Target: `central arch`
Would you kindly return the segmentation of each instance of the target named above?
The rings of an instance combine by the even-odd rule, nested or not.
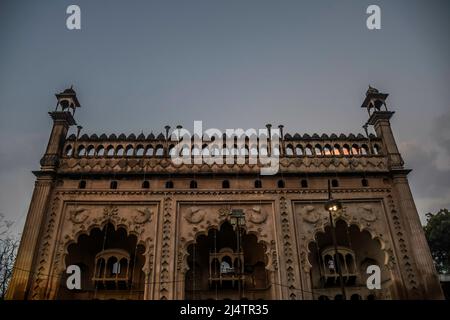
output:
[[[258,242],[256,235],[247,233],[245,228],[236,229],[226,220],[219,228],[212,228],[205,234],[198,235],[195,242],[189,245],[187,249],[188,255],[187,261],[188,267],[185,277],[185,299],[271,299],[269,272],[266,268],[268,263],[265,244]]]

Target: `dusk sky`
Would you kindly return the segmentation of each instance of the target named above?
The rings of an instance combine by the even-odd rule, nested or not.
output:
[[[407,167],[414,170],[409,177],[419,213],[435,212],[450,205],[450,1],[364,1],[351,0],[291,1],[236,0],[132,1],[36,1],[0,0],[0,212],[15,222],[15,230],[21,231],[26,217],[35,179],[31,171],[39,168],[39,160],[45,150],[52,124],[47,112],[55,108],[55,94],[73,85],[82,105],[74,117],[86,133],[161,133],[165,125],[181,125],[192,130],[194,120],[202,120],[206,128],[263,128],[266,123],[284,124],[288,133],[363,133],[362,126],[367,119],[367,112],[360,107],[369,84],[389,94],[388,107],[397,112],[392,120],[393,130]],[[81,30],[67,30],[66,25],[66,9],[72,3],[81,7]],[[368,30],[366,9],[371,3],[381,7],[381,30]]]

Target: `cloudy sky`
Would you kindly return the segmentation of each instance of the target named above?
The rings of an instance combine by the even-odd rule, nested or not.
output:
[[[0,0],[0,211],[13,221],[17,230],[22,229],[31,196],[34,178],[31,171],[39,168],[39,160],[46,146],[51,127],[47,112],[55,106],[54,94],[73,84],[83,105],[75,117],[86,133],[159,133],[165,125],[192,127],[194,120],[203,120],[206,127],[227,128],[261,128],[267,123],[284,124],[289,133],[359,133],[368,116],[359,106],[369,84],[389,94],[389,105],[396,113],[392,121],[393,130],[408,167],[414,169],[410,176],[411,185],[420,214],[450,206],[450,2],[446,0],[417,1],[409,0],[384,1],[346,0],[295,1],[233,0],[86,1],[82,0],[34,1]],[[66,28],[66,7],[74,3],[81,7],[81,31],[71,31]],[[381,30],[371,31],[366,28],[366,9],[372,3],[381,7]]]

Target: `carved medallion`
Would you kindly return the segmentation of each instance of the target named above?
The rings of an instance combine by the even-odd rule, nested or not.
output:
[[[263,211],[260,206],[256,206],[252,208],[247,210],[246,211],[246,215],[248,216],[248,220],[253,223],[256,224],[260,224],[264,223],[267,219],[268,215],[267,212]]]
[[[200,223],[204,219],[206,212],[203,210],[197,207],[193,206],[193,207],[188,208],[186,213],[184,217],[188,222],[192,224],[196,224]]]
[[[88,215],[86,214],[81,214],[87,210],[83,208],[79,208],[75,207],[75,208],[69,211],[69,220],[73,222],[75,224],[79,224],[84,222],[88,217]]]
[[[305,206],[301,213],[302,215],[303,220],[309,223],[314,224],[318,222],[320,218],[320,213],[316,211],[316,209],[315,207],[311,205],[306,205],[308,206]]]
[[[377,219],[376,215],[373,211],[373,208],[369,205],[365,205],[358,208],[358,213],[362,219],[368,222],[372,222],[376,220]]]
[[[139,212],[140,213],[133,218],[133,219],[135,223],[140,224],[141,224],[152,221],[151,220],[151,218],[153,214],[153,211],[149,209],[151,208],[146,207],[144,210],[137,209],[135,210]]]

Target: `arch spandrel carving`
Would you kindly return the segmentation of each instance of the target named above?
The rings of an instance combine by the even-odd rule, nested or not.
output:
[[[245,227],[248,233],[253,233],[257,236],[259,240],[263,240],[269,243],[273,239],[273,208],[272,204],[268,202],[263,203],[259,203],[231,204],[221,204],[183,203],[179,205],[180,227],[180,238],[184,238],[188,242],[194,241],[197,236],[201,234],[207,234],[208,230],[219,227],[227,219],[232,208],[240,209],[244,212],[246,219],[246,223]]]
[[[60,274],[65,268],[65,258],[68,253],[68,247],[72,244],[78,243],[79,237],[83,234],[90,235],[93,229],[103,229],[106,224],[111,223],[115,229],[122,228],[126,230],[127,235],[135,235],[139,244],[145,246],[145,256],[150,257],[144,266],[144,272],[148,271],[152,268],[153,244],[156,232],[155,215],[158,211],[158,203],[154,202],[150,203],[134,203],[130,204],[124,203],[99,203],[77,202],[71,201],[66,203],[63,209],[63,224],[61,228],[61,232],[55,253],[54,268],[56,274]]]
[[[88,203],[78,203],[67,203],[63,214],[65,218],[62,230],[63,239],[71,240],[76,242],[80,234],[88,233],[95,228],[102,228],[106,223],[110,222],[116,227],[124,227],[127,231],[127,233],[136,235],[139,241],[145,241],[146,238],[154,233],[154,226],[155,215],[158,210],[158,203],[131,203],[133,204],[119,203],[94,204]]]

